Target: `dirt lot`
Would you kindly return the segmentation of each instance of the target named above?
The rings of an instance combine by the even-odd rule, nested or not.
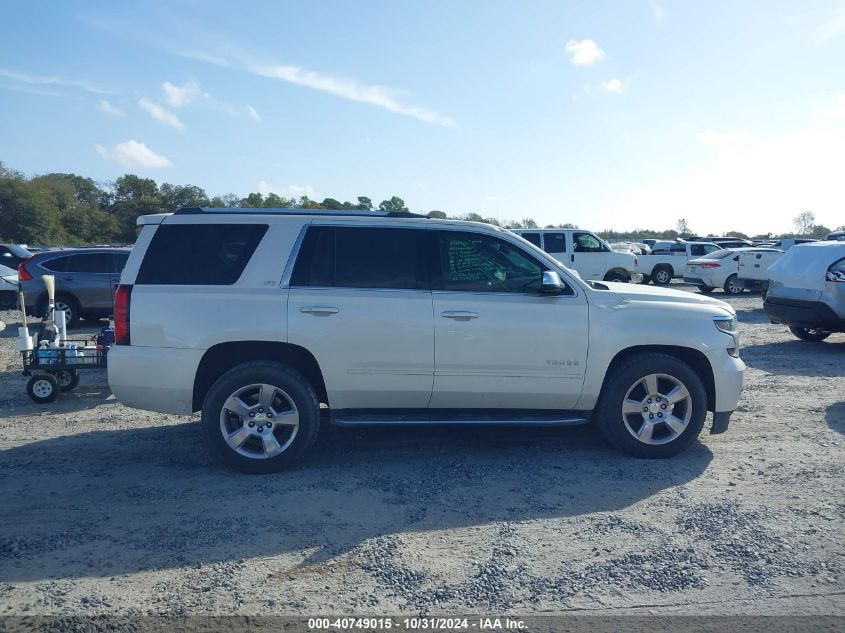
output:
[[[104,373],[85,373],[79,390],[43,407],[29,401],[14,350],[15,314],[0,313],[9,327],[0,338],[0,614],[314,614],[318,613],[415,614],[583,612],[590,613],[845,613],[845,334],[820,343],[797,342],[786,328],[767,324],[758,295],[730,300],[738,311],[748,372],[744,396],[727,435],[705,436],[689,452],[669,461],[639,461],[610,450],[591,427],[550,430],[500,429],[327,430],[314,457],[299,470],[271,476],[245,476],[209,463],[195,420],[126,409],[111,398]]]

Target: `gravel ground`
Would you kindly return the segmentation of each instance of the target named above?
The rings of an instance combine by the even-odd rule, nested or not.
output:
[[[125,409],[111,397],[104,372],[84,372],[80,387],[50,406],[30,402],[14,349],[15,313],[0,313],[9,327],[0,337],[0,614],[384,614],[533,613],[845,614],[845,335],[837,334],[822,343],[797,342],[784,327],[767,324],[757,294],[729,300],[738,311],[747,371],[745,392],[727,435],[707,436],[680,457],[662,461],[635,461],[608,448],[593,429],[326,429],[314,457],[298,470],[259,478],[215,467],[206,456],[195,419]]]

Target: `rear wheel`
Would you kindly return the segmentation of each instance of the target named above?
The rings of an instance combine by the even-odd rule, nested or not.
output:
[[[68,327],[77,325],[81,317],[79,303],[74,297],[64,294],[58,294],[55,299],[55,308],[57,311],[62,310],[66,312],[66,323]],[[45,298],[39,303],[38,310],[39,315],[45,315],[48,306],[47,299]]]
[[[253,361],[239,365],[225,373],[212,386],[203,403],[202,418],[206,440],[212,454],[221,462],[243,472],[258,474],[276,472],[299,462],[316,440],[319,424],[319,405],[314,389],[300,373],[280,363],[269,361]]]
[[[798,338],[805,341],[817,342],[825,339],[830,336],[831,332],[816,328],[812,328],[794,327],[790,326],[789,328],[792,333]]]
[[[617,272],[609,272],[604,276],[604,281],[617,282],[628,283],[629,278],[621,273]]]
[[[652,273],[652,280],[654,284],[660,286],[667,285],[672,281],[673,271],[667,266],[661,265],[654,269]]]
[[[736,296],[742,294],[744,291],[744,287],[738,283],[736,274],[731,274],[727,279],[724,285],[724,292],[727,294]]]
[[[71,369],[63,369],[55,372],[54,375],[57,381],[60,390],[64,392],[72,390],[79,384],[80,378],[77,370]]]
[[[707,412],[707,397],[703,382],[692,368],[681,360],[667,355],[655,353],[633,356],[614,366],[607,377],[595,415],[597,425],[609,442],[630,455],[643,458],[666,458],[682,452],[694,442],[702,430]]]

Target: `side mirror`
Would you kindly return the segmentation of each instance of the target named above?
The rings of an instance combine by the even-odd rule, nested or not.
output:
[[[542,278],[540,291],[543,293],[553,294],[560,293],[564,290],[564,285],[558,273],[554,271],[547,271],[542,272]]]

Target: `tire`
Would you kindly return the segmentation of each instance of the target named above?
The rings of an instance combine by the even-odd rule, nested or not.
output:
[[[27,392],[30,398],[35,402],[39,404],[44,404],[54,402],[58,397],[60,389],[57,380],[53,375],[47,374],[36,374],[31,377],[27,383]]]
[[[765,301],[767,294],[767,288],[763,288],[761,291],[761,297],[763,301]]]
[[[708,294],[712,293],[715,289],[715,287],[711,286],[699,286],[698,289],[701,293]]]
[[[646,285],[651,281],[651,276],[649,275],[643,275],[642,279],[641,284]]]
[[[70,314],[66,322],[68,327],[72,327],[77,325],[81,317],[79,302],[73,296],[62,293],[57,293],[55,300],[56,310],[63,309]],[[38,316],[44,316],[47,310],[48,300],[45,296],[38,304]]]
[[[807,328],[790,326],[789,329],[793,335],[800,339],[805,341],[816,342],[824,340],[830,336],[831,332],[819,329],[820,328]]]
[[[737,275],[732,273],[727,279],[724,285],[723,289],[725,293],[730,295],[735,296],[741,295],[744,291],[743,287],[737,284]]]
[[[671,268],[665,265],[658,265],[652,272],[652,281],[654,285],[661,286],[670,285],[673,276],[673,272]]]
[[[658,353],[645,353],[628,358],[614,365],[606,378],[594,416],[597,426],[610,444],[630,455],[640,458],[667,458],[685,451],[698,437],[703,427],[707,412],[707,397],[703,381],[690,366],[674,357]],[[628,404],[623,415],[623,402],[637,401],[636,408]],[[664,398],[679,397],[673,404],[670,400],[661,401],[654,397]],[[656,389],[654,394],[647,393],[647,384]],[[680,385],[681,391],[672,391]],[[634,436],[639,433],[643,439]],[[670,427],[669,420],[675,421]],[[650,411],[642,412],[647,407]]]
[[[277,472],[300,462],[316,440],[319,429],[319,403],[312,385],[297,371],[281,363],[270,361],[250,361],[237,366],[224,373],[212,386],[205,397],[202,410],[202,422],[206,443],[213,457],[221,463],[245,473],[258,474]]]
[[[617,272],[610,272],[605,275],[603,281],[627,283],[630,279],[621,273]]]
[[[74,369],[62,369],[57,371],[53,374],[57,381],[60,391],[65,392],[71,391],[78,386],[80,379],[78,371]]]

